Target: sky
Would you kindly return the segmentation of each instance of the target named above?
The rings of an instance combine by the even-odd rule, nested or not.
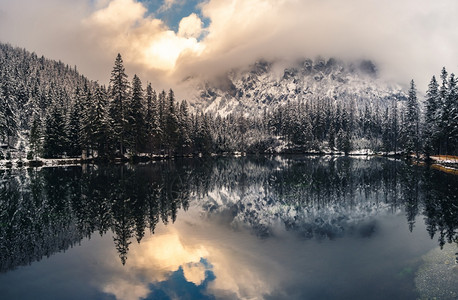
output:
[[[458,72],[458,17],[458,0],[385,0],[190,0],[0,0],[0,41],[21,47],[52,59],[60,60],[70,65],[76,65],[79,71],[90,78],[105,84],[109,82],[109,76],[117,53],[121,53],[129,78],[136,74],[145,82],[151,82],[157,89],[174,87],[191,78],[211,78],[234,68],[245,67],[259,59],[291,61],[298,58],[332,57],[345,60],[372,59],[377,65],[382,79],[406,85],[414,78],[420,91],[424,91],[432,75],[439,74],[443,65],[451,72]]]

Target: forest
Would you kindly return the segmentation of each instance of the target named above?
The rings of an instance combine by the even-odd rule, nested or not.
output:
[[[136,74],[129,80],[120,54],[116,57],[108,87],[89,80],[72,67],[5,44],[0,44],[0,138],[1,144],[0,159],[10,159],[13,153],[26,153],[26,159],[76,157],[108,160],[157,155],[180,156],[233,153],[349,153],[354,150],[363,150],[384,154],[400,154],[427,157],[439,154],[458,155],[458,90],[455,74],[449,74],[444,66],[438,81],[433,75],[424,100],[419,100],[413,79],[406,99],[381,99],[372,103],[363,103],[315,95],[299,102],[288,101],[261,111],[256,115],[233,113],[223,116],[191,106],[186,100],[177,101],[173,89],[157,91],[148,83],[144,84]]]

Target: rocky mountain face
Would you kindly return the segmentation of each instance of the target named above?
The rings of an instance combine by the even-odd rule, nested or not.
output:
[[[247,69],[243,70],[234,70],[212,81],[201,84],[198,88],[198,97],[207,112],[213,112],[224,116],[233,112],[243,112],[249,115],[266,108],[271,109],[288,102],[306,101],[310,99],[326,98],[345,101],[354,100],[358,103],[364,104],[368,102],[381,101],[396,98],[401,101],[407,98],[400,85],[391,85],[386,83],[378,77],[377,68],[372,61],[362,61],[354,63],[346,63],[333,59],[326,60],[320,59],[313,60],[305,59],[286,67],[279,62],[258,61]]]

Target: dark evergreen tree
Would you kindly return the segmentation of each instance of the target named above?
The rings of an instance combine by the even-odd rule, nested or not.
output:
[[[437,122],[439,115],[440,105],[439,86],[436,80],[435,76],[433,76],[428,86],[426,97],[426,106],[424,120],[423,136],[424,144],[424,151],[427,157],[438,152],[439,148],[438,141],[438,136],[437,132],[438,128],[438,122]]]
[[[143,100],[143,90],[141,80],[135,74],[132,83],[132,90],[131,97],[128,109],[128,117],[129,127],[128,138],[133,154],[137,154],[140,150],[144,148],[146,137],[146,128],[144,113]]]
[[[38,115],[36,113],[33,117],[32,125],[31,126],[29,136],[30,151],[31,151],[30,159],[37,159],[38,155],[42,154],[41,153],[42,145],[42,136],[41,123]]]
[[[152,88],[150,83],[148,83],[146,91],[146,113],[145,117],[147,140],[147,147],[149,152],[152,153],[159,148],[161,144],[160,140],[162,135],[162,131],[160,125],[159,106],[157,97],[156,93]]]
[[[116,149],[119,150],[120,155],[124,155],[125,151],[126,134],[128,127],[127,113],[129,98],[129,85],[123,64],[122,56],[119,53],[116,58],[114,67],[111,73],[110,86],[109,90],[110,100],[109,112],[113,137],[116,144]]]
[[[107,98],[106,91],[104,87],[97,87],[94,95],[94,99],[93,128],[94,132],[92,134],[94,140],[93,142],[99,158],[106,158],[110,153],[110,139],[112,138],[112,134],[110,130],[110,125],[108,120],[107,111]]]
[[[93,156],[94,144],[94,139],[95,141],[94,134],[96,129],[95,126],[95,103],[93,93],[89,87],[85,86],[84,91],[83,103],[82,106],[83,108],[81,112],[81,140],[82,148],[85,153],[87,157]]]
[[[417,94],[415,84],[412,79],[410,86],[406,108],[405,115],[404,132],[405,148],[408,154],[410,153],[414,153],[419,156],[420,144],[419,105],[417,98]]]
[[[182,101],[179,108],[178,119],[179,129],[178,146],[178,150],[182,155],[188,153],[190,150],[192,141],[191,140],[191,121],[189,115],[188,109],[188,105],[186,101]]]
[[[167,110],[165,118],[165,122],[164,141],[166,146],[169,153],[172,153],[177,148],[177,144],[179,135],[179,127],[177,114],[175,104],[175,98],[174,93],[172,89],[170,89],[167,98]]]
[[[17,99],[16,94],[15,81],[11,73],[12,71],[7,67],[3,74],[0,73],[0,78],[1,82],[0,87],[0,109],[1,113],[0,117],[0,134],[3,140],[7,143],[8,147],[12,146],[12,140],[17,134],[18,127],[17,110]]]
[[[68,149],[67,150],[68,155],[73,157],[81,155],[82,148],[81,125],[81,118],[82,120],[81,111],[82,106],[81,102],[80,87],[76,87],[73,103],[70,109],[67,124]]]
[[[46,158],[56,158],[62,155],[64,151],[66,143],[65,121],[62,112],[63,110],[60,104],[54,104],[51,108],[45,122],[45,128],[43,144],[43,156]]]

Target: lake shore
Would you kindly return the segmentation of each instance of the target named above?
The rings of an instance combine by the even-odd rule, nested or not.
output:
[[[48,167],[57,167],[74,166],[88,164],[109,164],[132,163],[144,163],[154,161],[162,161],[171,159],[184,158],[213,157],[234,157],[264,155],[277,155],[282,156],[293,155],[316,156],[334,156],[338,157],[347,155],[353,157],[357,156],[376,157],[374,156],[401,159],[405,159],[419,165],[428,166],[434,169],[451,174],[458,175],[458,156],[445,155],[435,156],[431,156],[428,160],[425,157],[407,156],[401,153],[378,153],[368,149],[354,150],[347,154],[336,151],[310,151],[299,153],[293,152],[271,153],[252,153],[238,152],[214,154],[216,153],[206,154],[199,153],[184,155],[176,155],[156,154],[152,155],[146,154],[141,154],[137,156],[127,157],[117,157],[111,160],[101,159],[97,157],[93,158],[84,159],[80,157],[66,158],[49,158],[51,159],[39,158],[32,160],[22,159],[0,160],[0,169],[23,168]]]

